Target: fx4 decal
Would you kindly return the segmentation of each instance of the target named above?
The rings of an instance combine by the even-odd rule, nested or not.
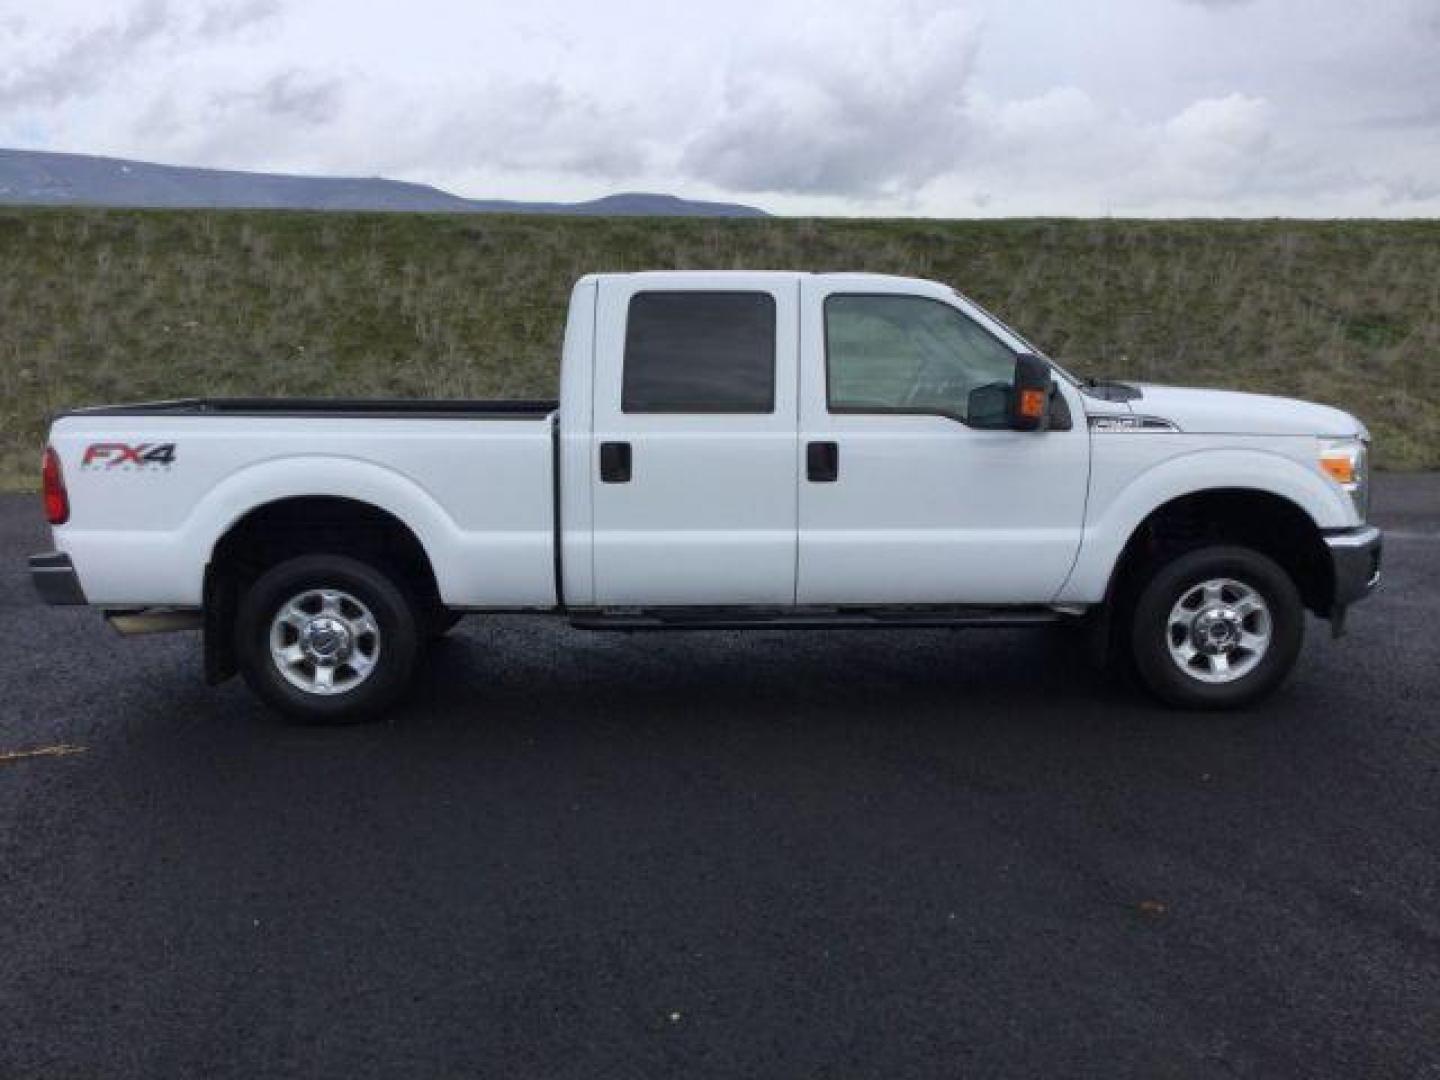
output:
[[[99,469],[110,469],[123,466],[129,468],[165,468],[174,464],[177,446],[173,443],[146,443],[133,445],[121,443],[93,443],[86,448],[81,464],[82,468]]]

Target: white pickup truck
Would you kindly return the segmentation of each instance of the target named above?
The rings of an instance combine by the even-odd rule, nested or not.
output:
[[[216,683],[238,670],[268,704],[299,719],[336,720],[377,713],[403,693],[423,644],[466,613],[523,612],[560,616],[585,629],[1011,626],[1081,620],[1105,656],[1126,661],[1150,690],[1172,705],[1216,708],[1248,704],[1277,687],[1298,657],[1307,609],[1340,629],[1347,608],[1377,585],[1382,538],[1366,521],[1368,432],[1354,417],[1333,408],[1267,396],[1077,380],[952,287],[920,280],[853,274],[671,272],[585,276],[572,290],[558,402],[192,400],[82,409],[55,418],[42,480],[56,551],[31,558],[32,579],[47,602],[100,607],[123,632],[203,626],[207,679]]]

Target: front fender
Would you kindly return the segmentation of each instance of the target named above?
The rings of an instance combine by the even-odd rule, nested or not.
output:
[[[1154,511],[1180,497],[1216,490],[1250,490],[1275,495],[1297,505],[1320,528],[1339,528],[1357,525],[1357,516],[1346,494],[1319,474],[1283,452],[1256,448],[1197,449],[1182,452],[1137,472],[1122,468],[1124,452],[1115,455],[1120,461],[1108,461],[1097,445],[1095,469],[1080,550],[1073,570],[1057,597],[1057,602],[1096,604],[1103,601],[1111,575],[1131,536]],[[1096,444],[1102,439],[1161,439],[1173,436],[1133,434],[1096,436]]]

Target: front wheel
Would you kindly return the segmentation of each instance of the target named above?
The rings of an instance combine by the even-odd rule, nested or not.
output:
[[[373,716],[391,704],[406,690],[415,664],[420,636],[414,606],[406,592],[381,569],[347,556],[315,554],[290,559],[267,570],[244,593],[237,612],[236,641],[239,667],[250,688],[274,709],[296,720],[324,723],[346,722]]]
[[[1140,678],[1153,693],[1174,706],[1198,709],[1230,709],[1256,702],[1276,689],[1293,668],[1303,641],[1304,607],[1293,581],[1276,562],[1249,548],[1217,546],[1187,552],[1156,570],[1137,596],[1129,629],[1132,656]]]

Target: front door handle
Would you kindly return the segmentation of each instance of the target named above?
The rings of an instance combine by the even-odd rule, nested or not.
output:
[[[807,444],[807,479],[812,482],[823,483],[837,482],[838,476],[838,444],[834,442],[812,442]]]
[[[605,442],[600,445],[600,479],[606,483],[628,483],[632,476],[632,446],[627,442]]]

